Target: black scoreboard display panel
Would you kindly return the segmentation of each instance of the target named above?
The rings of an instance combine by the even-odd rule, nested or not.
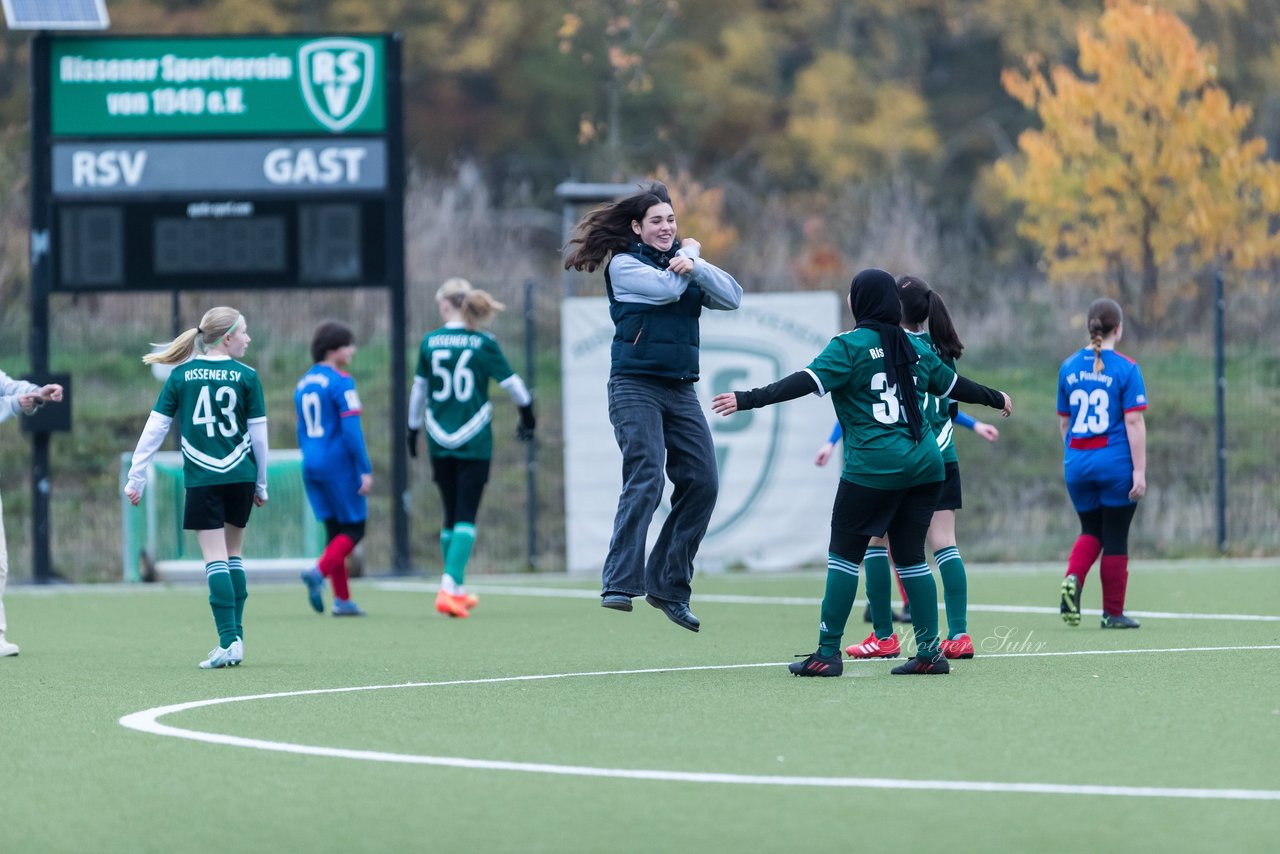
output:
[[[383,242],[385,207],[381,199],[336,199],[322,200],[271,199],[258,201],[235,201],[74,203],[57,205],[53,224],[58,250],[53,260],[55,289],[71,291],[265,287],[319,287],[382,284],[386,276]]]

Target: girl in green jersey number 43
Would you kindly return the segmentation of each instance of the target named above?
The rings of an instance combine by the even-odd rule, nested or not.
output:
[[[251,509],[267,502],[267,419],[261,386],[255,370],[239,361],[251,341],[243,315],[231,307],[210,308],[196,328],[185,331],[160,351],[143,356],[144,363],[174,364],[136,447],[124,492],[133,505],[139,504],[145,487],[147,469],[174,421],[178,422],[186,491],[183,528],[195,531],[204,562],[210,601],[219,641],[199,667],[205,670],[238,665],[244,660],[243,609],[248,594],[241,550]]]
[[[764,388],[716,395],[711,405],[722,416],[811,394],[830,395],[846,441],[845,465],[832,511],[826,588],[821,607],[818,650],[789,668],[797,676],[840,676],[843,668],[840,643],[857,589],[860,568],[871,538],[885,535],[913,610],[917,655],[891,672],[898,674],[936,674],[950,671],[938,638],[937,588],[924,555],[925,539],[944,480],[943,458],[930,425],[921,409],[921,394],[992,406],[1008,416],[1013,408],[1008,395],[958,376],[925,344],[908,336],[900,326],[902,310],[894,278],[882,269],[861,271],[852,282],[849,303],[857,328],[834,338],[807,368]]]

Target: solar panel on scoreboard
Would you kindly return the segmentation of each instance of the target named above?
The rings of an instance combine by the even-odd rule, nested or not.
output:
[[[51,29],[56,30],[79,29],[105,29],[110,25],[104,0],[2,0],[6,19],[11,29]]]

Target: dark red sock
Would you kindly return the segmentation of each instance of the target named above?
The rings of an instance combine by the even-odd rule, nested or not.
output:
[[[895,569],[895,578],[902,598],[904,609],[908,611],[910,610],[910,603],[904,586],[901,579],[897,574]]]
[[[1081,534],[1076,540],[1070,555],[1066,575],[1076,575],[1079,589],[1083,589],[1085,579],[1093,564],[1100,554],[1102,549],[1101,542],[1098,538],[1091,535]]]
[[[1124,609],[1128,575],[1127,567],[1128,561],[1128,555],[1104,555],[1101,560],[1100,572],[1102,587],[1103,611],[1110,615],[1119,615],[1124,613]]]
[[[350,598],[345,558],[355,548],[355,542],[345,534],[340,534],[329,542],[318,562],[321,573],[330,580],[335,598],[345,600]]]

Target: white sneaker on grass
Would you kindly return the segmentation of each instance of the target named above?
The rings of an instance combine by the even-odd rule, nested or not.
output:
[[[202,669],[214,669],[227,667],[232,664],[232,652],[231,648],[216,647],[210,651],[207,659],[200,662],[198,666]]]
[[[238,636],[235,641],[228,647],[229,656],[228,661],[228,666],[237,666],[242,663],[244,656],[244,648],[242,639]]]
[[[18,656],[19,652],[19,646],[0,637],[0,657]]]

